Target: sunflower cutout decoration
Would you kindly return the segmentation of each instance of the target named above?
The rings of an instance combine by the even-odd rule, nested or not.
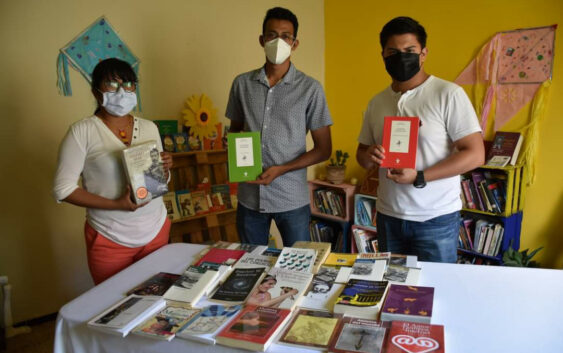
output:
[[[201,141],[205,138],[209,138],[215,135],[215,126],[217,123],[217,111],[213,106],[213,104],[210,98],[204,94],[201,94],[201,96],[193,95],[186,100],[187,109],[183,110],[184,125],[190,129],[189,134]]]

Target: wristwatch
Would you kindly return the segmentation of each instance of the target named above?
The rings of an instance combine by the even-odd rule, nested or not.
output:
[[[424,172],[422,171],[417,171],[417,174],[415,179],[413,183],[413,186],[416,188],[423,188],[426,186],[426,182],[424,176]]]

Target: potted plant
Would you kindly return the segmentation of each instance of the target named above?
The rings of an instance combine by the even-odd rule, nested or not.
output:
[[[334,184],[342,184],[345,178],[346,166],[346,162],[349,156],[350,155],[346,152],[343,153],[342,150],[337,150],[335,154],[336,160],[333,158],[330,159],[330,164],[326,166],[327,180],[328,181]]]
[[[503,254],[502,260],[505,266],[520,267],[539,267],[539,263],[531,260],[533,256],[543,248],[543,247],[538,248],[529,253],[528,254],[529,248],[521,251],[514,250],[512,246],[513,240],[512,239],[507,250]]]

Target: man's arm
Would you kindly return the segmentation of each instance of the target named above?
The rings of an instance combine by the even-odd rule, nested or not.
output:
[[[368,170],[373,168],[381,164],[384,157],[384,148],[380,145],[367,145],[359,143],[357,148],[356,155],[356,159],[361,166]]]
[[[237,133],[242,131],[244,127],[244,123],[243,121],[239,121],[231,120],[231,124],[229,130],[229,132],[232,132]]]
[[[424,176],[426,181],[431,181],[459,175],[476,168],[484,164],[484,146],[482,136],[480,132],[476,132],[460,139],[454,142],[457,151],[452,154],[448,157],[434,165],[424,170]],[[389,169],[387,173],[388,178],[400,184],[412,184],[415,180],[417,171],[414,169]]]
[[[306,152],[294,160],[283,165],[275,166],[270,167],[259,176],[256,181],[250,181],[246,183],[268,185],[277,177],[290,171],[304,168],[327,160],[330,156],[332,152],[332,148],[330,126],[325,126],[311,132],[314,145],[313,149]]]

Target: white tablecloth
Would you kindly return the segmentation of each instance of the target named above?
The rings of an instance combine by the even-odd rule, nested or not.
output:
[[[436,287],[432,323],[445,325],[445,347],[447,353],[523,352],[563,353],[563,270],[534,269],[429,263],[421,262],[423,268],[418,285]],[[105,352],[166,353],[185,352],[213,352],[226,353],[243,351],[222,346],[211,346],[177,338],[167,342],[131,335],[124,338],[92,330],[86,326],[87,321],[123,297],[126,292],[152,275],[161,272],[179,273],[190,263],[193,256],[204,248],[200,245],[176,243],[162,248],[73,300],[61,308],[57,320],[55,336],[55,353],[86,352],[90,353]],[[314,351],[273,344],[267,352],[297,353]]]

